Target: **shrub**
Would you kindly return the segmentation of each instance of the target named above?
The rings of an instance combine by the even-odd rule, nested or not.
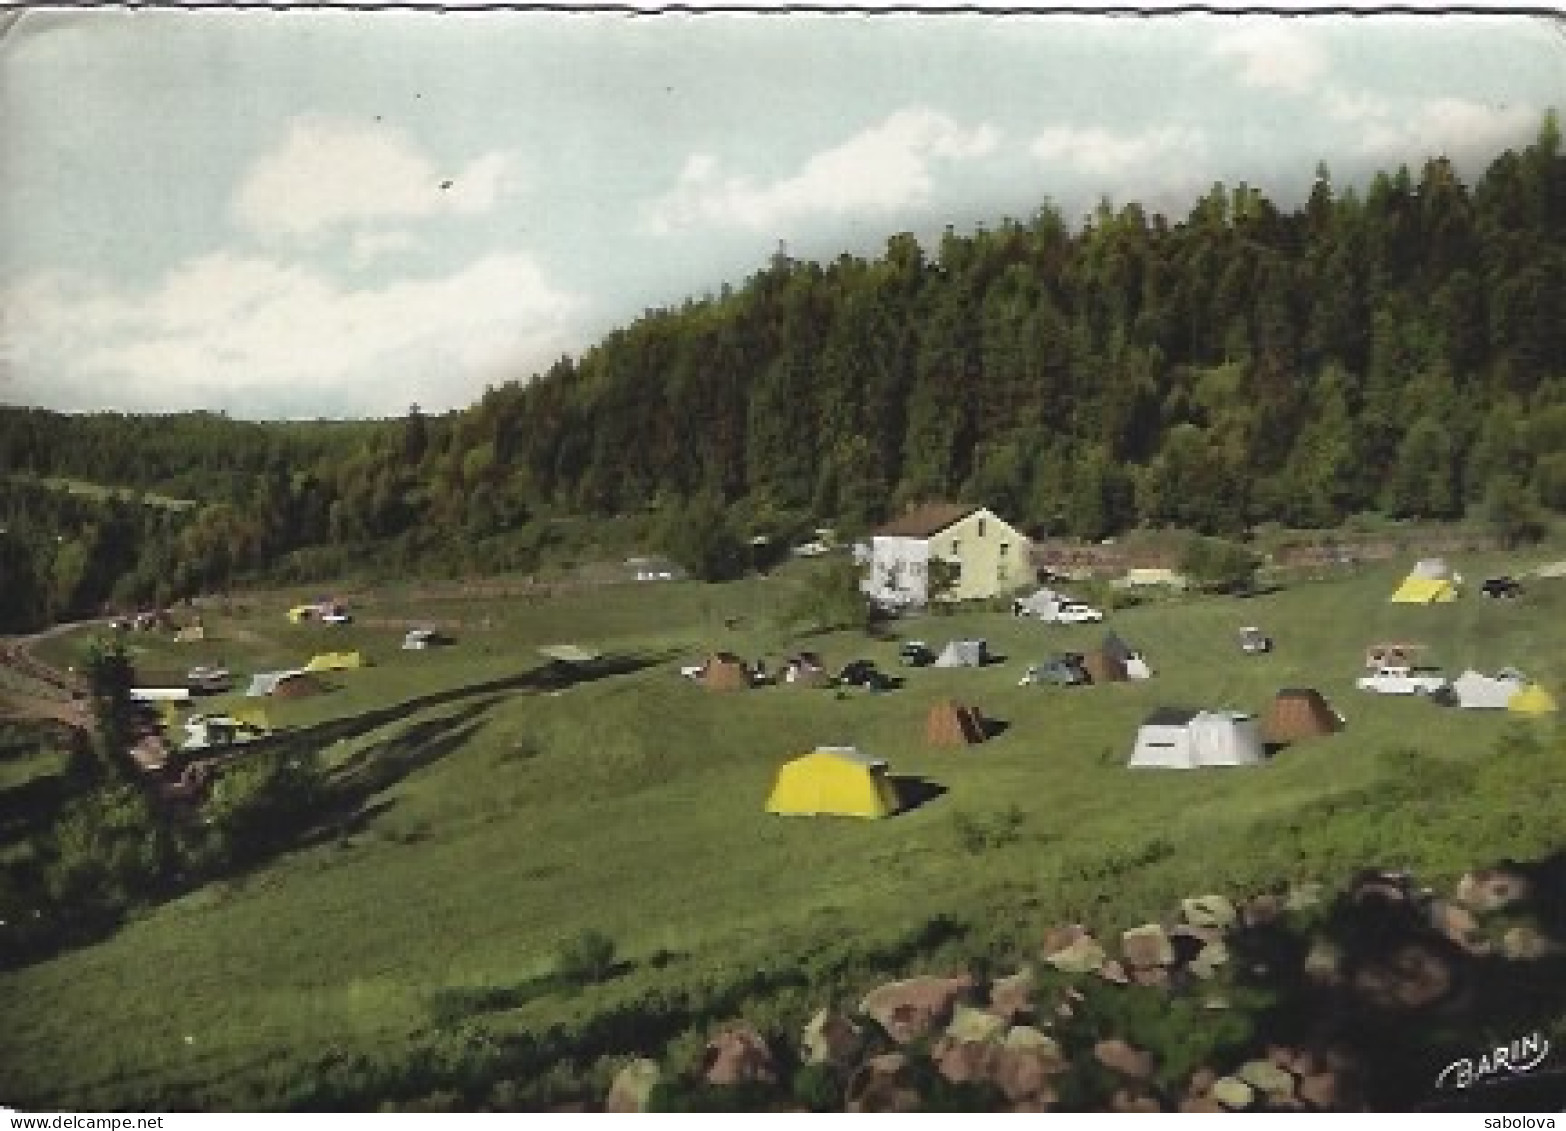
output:
[[[613,938],[593,928],[586,928],[562,943],[556,954],[556,973],[564,980],[578,984],[589,984],[603,981],[613,972],[617,948]]]

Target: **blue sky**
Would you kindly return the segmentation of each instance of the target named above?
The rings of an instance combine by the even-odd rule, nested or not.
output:
[[[162,411],[205,408],[250,418],[402,414],[414,402],[433,412],[472,403],[487,384],[528,377],[644,311],[744,281],[783,241],[800,258],[877,253],[897,231],[932,239],[943,229],[1026,216],[1050,200],[1076,222],[1104,195],[1181,216],[1215,180],[1249,182],[1290,205],[1308,190],[1319,160],[1346,186],[1376,170],[1445,153],[1471,181],[1498,152],[1530,141],[1546,107],[1566,108],[1566,33],[1535,17],[1348,17],[602,16],[523,13],[34,11],[9,28],[0,56],[0,401],[72,410]]]

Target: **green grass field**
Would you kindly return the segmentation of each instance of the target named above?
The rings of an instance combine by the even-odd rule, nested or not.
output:
[[[1440,875],[1546,847],[1538,820],[1510,820],[1563,782],[1517,779],[1487,817],[1447,831],[1413,819],[1349,824],[1335,840],[1329,806],[1416,773],[1431,798],[1442,799],[1445,767],[1485,761],[1515,718],[1354,691],[1364,645],[1382,639],[1422,641],[1448,673],[1516,664],[1561,694],[1566,640],[1566,581],[1536,582],[1524,600],[1410,608],[1386,603],[1402,570],[1390,566],[1248,599],[1191,596],[1115,612],[1109,625],[1150,658],[1154,680],[1074,690],[1016,687],[1022,668],[1057,650],[1092,647],[1104,628],[1047,626],[988,611],[925,617],[896,624],[898,634],[932,642],[981,634],[1007,662],[980,670],[897,670],[895,643],[843,632],[792,642],[771,624],[789,577],[710,587],[684,583],[607,587],[542,601],[420,600],[406,591],[370,594],[355,608],[362,624],[336,629],[289,625],[285,598],[207,617],[209,642],[179,646],[163,636],[131,636],[143,678],[219,661],[242,673],[301,664],[317,651],[362,648],[375,666],[331,675],[326,695],[266,704],[273,723],[322,735],[331,764],[397,767],[354,830],[147,912],[106,941],[0,977],[0,1099],[99,1110],[154,1096],[168,1106],[238,1107],[331,1055],[393,1055],[431,1025],[430,1000],[442,989],[513,986],[549,972],[562,939],[591,926],[616,940],[626,971],[577,995],[542,994],[485,1017],[497,1032],[576,1022],[648,991],[701,985],[716,972],[807,962],[824,950],[896,939],[941,914],[978,925],[1001,947],[1066,918],[1118,922],[1157,914],[1181,893],[1310,876],[1356,864],[1411,865]],[[1278,687],[1317,686],[1349,721],[1343,733],[1286,750],[1260,768],[1185,774],[1124,769],[1139,719],[1159,704],[1261,711]],[[817,743],[852,744],[946,790],[919,808],[883,822],[770,818],[762,808],[778,764]],[[905,688],[882,696],[780,687],[712,694],[680,678],[675,668],[718,646],[774,661],[800,646],[823,652],[833,666],[863,655],[908,678]],[[658,662],[551,694],[509,689],[505,681],[538,665],[537,646],[569,641]],[[994,741],[956,753],[923,744],[925,711],[946,695],[968,701],[1010,726]],[[403,653],[397,621],[454,623],[451,648]],[[1245,657],[1233,639],[1244,624],[1259,624],[1279,640],[1274,655]],[[1470,579],[1528,564],[1498,555],[1454,562]],[[48,640],[43,653],[61,665],[80,661],[85,638]],[[962,835],[975,825],[1008,830],[979,852]]]

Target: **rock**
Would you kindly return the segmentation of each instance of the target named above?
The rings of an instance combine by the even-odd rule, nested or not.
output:
[[[646,1111],[653,1091],[660,1078],[661,1070],[657,1062],[640,1057],[624,1066],[615,1076],[605,1102],[605,1111],[613,1113],[638,1113]]]
[[[1340,971],[1341,955],[1335,944],[1323,939],[1317,939],[1313,943],[1304,961],[1303,967],[1306,975],[1315,980],[1327,982],[1337,981]]]
[[[1118,1113],[1154,1113],[1163,1110],[1156,1100],[1144,1093],[1118,1089],[1109,1101],[1111,1110]]]
[[[1456,902],[1473,911],[1483,914],[1495,912],[1527,899],[1532,895],[1532,885],[1526,877],[1501,869],[1488,869],[1463,875],[1453,896]]]
[[[1307,882],[1291,886],[1284,899],[1284,910],[1288,912],[1298,912],[1313,909],[1322,903],[1322,884],[1314,882]]]
[[[1150,1078],[1154,1068],[1152,1056],[1147,1052],[1137,1049],[1119,1038],[1098,1042],[1094,1047],[1094,1056],[1102,1065],[1131,1079],[1142,1080]]]
[[[1291,1073],[1268,1060],[1255,1060],[1246,1063],[1235,1073],[1237,1077],[1257,1091],[1266,1093],[1270,1096],[1292,1095],[1296,1085],[1295,1077]]]
[[[1283,913],[1283,903],[1276,895],[1262,894],[1253,897],[1244,904],[1241,915],[1242,920],[1246,926],[1265,926],[1273,923],[1279,919]]]
[[[1196,976],[1204,980],[1209,979],[1216,973],[1218,967],[1228,962],[1229,956],[1226,944],[1221,940],[1206,944],[1189,965],[1188,969]]]
[[[1163,988],[1169,985],[1169,971],[1162,967],[1135,968],[1131,973],[1132,980],[1136,985],[1155,988]]]
[[[1080,939],[1091,937],[1086,928],[1074,924],[1069,926],[1053,927],[1046,930],[1041,945],[1040,954],[1047,956],[1065,950]]]
[[[858,1057],[864,1046],[864,1034],[862,1029],[847,1017],[822,1009],[808,1022],[803,1031],[800,1044],[806,1064],[826,1064],[841,1068],[850,1065]]]
[[[1064,948],[1047,954],[1045,961],[1054,968],[1069,973],[1083,974],[1098,971],[1107,957],[1103,948],[1092,936],[1084,935],[1075,939]]]
[[[1237,914],[1233,904],[1227,897],[1220,895],[1206,895],[1181,900],[1181,910],[1186,922],[1194,926],[1227,929],[1236,922]]]
[[[1432,926],[1452,941],[1466,947],[1472,934],[1478,927],[1478,922],[1472,912],[1459,905],[1442,901],[1438,901],[1429,908],[1429,918]]]
[[[703,1061],[703,1075],[707,1083],[718,1086],[757,1082],[770,1083],[776,1081],[776,1072],[772,1054],[765,1041],[755,1029],[742,1022],[736,1022],[724,1027],[708,1042]]]
[[[1006,1021],[992,1013],[959,1003],[955,1007],[951,1021],[946,1030],[947,1036],[957,1043],[981,1042],[998,1043],[1004,1038],[1008,1026]]]
[[[850,1077],[845,1093],[847,1112],[907,1112],[917,1110],[920,1098],[916,1089],[912,1087],[908,1079],[908,1058],[902,1053],[894,1052],[870,1058]]]
[[[1195,1097],[1209,1093],[1217,1078],[1216,1074],[1211,1068],[1204,1067],[1197,1070],[1192,1076],[1187,1086],[1188,1095]]]
[[[1030,967],[1013,975],[993,981],[990,990],[991,1011],[1009,1021],[1014,1021],[1021,1017],[1029,1016],[1035,1011],[1036,979]]]
[[[1132,928],[1123,932],[1121,938],[1121,954],[1126,964],[1135,967],[1167,966],[1174,961],[1174,950],[1169,937],[1162,926],[1155,923]]]
[[[962,976],[956,978],[922,977],[883,985],[871,991],[860,1003],[859,1011],[875,1019],[895,1043],[904,1044],[927,1035],[950,1018],[957,1001],[973,989],[972,977]]]
[[[1337,1076],[1329,1071],[1305,1076],[1299,1082],[1297,1093],[1300,1099],[1319,1109],[1328,1110],[1334,1108],[1338,1101],[1339,1092]]]
[[[1049,1112],[1058,1100],[1058,1095],[1049,1087],[1045,1087],[1038,1095],[1020,1100],[1012,1104],[1008,1111],[1015,1113],[1034,1113]]]
[[[1214,1099],[1227,1110],[1240,1110],[1250,1105],[1254,1098],[1253,1089],[1243,1081],[1233,1076],[1225,1076],[1214,1083],[1211,1094]]]
[[[1441,999],[1451,990],[1453,982],[1452,970],[1446,959],[1420,944],[1407,944],[1384,960],[1366,963],[1354,974],[1353,987],[1365,999],[1382,1008],[1420,1008]]]
[[[1214,994],[1206,997],[1203,1001],[1203,1008],[1209,1010],[1225,1010],[1230,1008],[1230,1002],[1227,997],[1221,994]]]
[[[1296,1050],[1286,1046],[1274,1045],[1268,1045],[1266,1052],[1266,1059],[1278,1067],[1291,1070],[1297,1058]]]
[[[1047,1048],[1007,1047],[1001,1050],[993,1079],[1009,1102],[1014,1104],[1037,1099],[1053,1104],[1057,1098],[1051,1086],[1051,1078],[1065,1071],[1066,1065],[1056,1049]]]
[[[1554,946],[1548,938],[1532,926],[1521,925],[1510,928],[1505,932],[1501,940],[1501,951],[1505,958],[1512,960],[1535,960],[1548,956],[1554,950]]]
[[[1005,1048],[1019,1050],[1038,1050],[1058,1059],[1061,1055],[1058,1043],[1053,1038],[1034,1027],[1018,1025],[1012,1028],[1006,1035],[1004,1042]]]
[[[1130,977],[1120,962],[1112,959],[1106,959],[1096,972],[1103,980],[1120,985],[1126,985],[1130,983]]]
[[[991,1079],[997,1071],[1002,1051],[999,1044],[979,1041],[961,1041],[949,1036],[941,1039],[931,1051],[931,1059],[939,1073],[952,1084]]]

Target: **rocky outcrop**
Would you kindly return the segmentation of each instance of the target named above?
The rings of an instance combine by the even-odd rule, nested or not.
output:
[[[774,1083],[777,1077],[773,1056],[764,1039],[749,1025],[739,1022],[724,1027],[708,1042],[703,1059],[702,1075],[708,1084],[722,1086],[746,1083]]]
[[[661,1070],[657,1062],[639,1057],[625,1066],[616,1074],[605,1102],[605,1111],[613,1113],[644,1112],[648,1110],[650,1098],[660,1078]]]
[[[954,978],[924,977],[886,984],[871,991],[860,1003],[859,1011],[875,1020],[895,1043],[902,1045],[931,1034],[935,1029],[949,1021],[958,1002],[974,990],[974,980],[965,975]]]

